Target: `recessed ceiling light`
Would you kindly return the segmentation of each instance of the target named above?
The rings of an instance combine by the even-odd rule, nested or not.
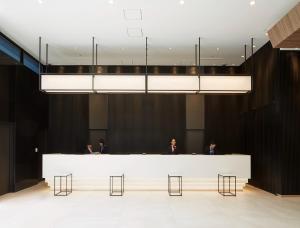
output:
[[[242,55],[241,58],[244,58],[244,55]]]
[[[250,6],[254,6],[256,3],[256,1],[255,0],[251,0],[250,2]]]
[[[43,4],[43,0],[38,0],[38,2],[39,4]]]
[[[253,48],[256,48],[255,44],[254,46],[253,44]]]
[[[114,0],[109,0],[108,3],[110,4],[114,4]]]
[[[179,4],[184,5],[185,1],[184,0],[180,0],[179,3]]]

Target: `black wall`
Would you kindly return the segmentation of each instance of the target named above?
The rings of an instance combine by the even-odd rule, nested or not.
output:
[[[76,95],[49,95],[49,118],[48,141],[48,149],[49,153],[81,153],[84,151],[85,145],[88,141],[89,110],[89,102],[88,95],[78,94]]]
[[[107,141],[110,153],[162,153],[166,152],[169,142],[172,137],[176,138],[181,152],[185,153],[185,95],[143,95],[139,94],[115,95],[49,95],[49,123],[48,146],[48,151],[52,153],[83,153],[86,143],[91,143],[95,145],[95,141],[102,137]],[[100,132],[99,138],[92,137],[96,132]],[[107,102],[102,102],[94,97],[102,99],[107,98]],[[103,112],[108,112],[108,115],[104,115]],[[108,122],[102,125],[101,122]],[[93,96],[92,100],[89,96]],[[104,121],[100,119],[104,117]]]
[[[15,149],[16,169],[16,182],[17,184],[16,188],[22,188],[23,185],[27,186],[27,183],[34,182],[42,178],[41,169],[41,154],[46,152],[46,135],[48,124],[48,100],[47,95],[39,92],[38,84],[39,85],[38,75],[34,73],[30,70],[23,66],[17,66],[15,70],[14,97],[13,101],[14,111],[14,120],[16,128],[16,145]],[[35,148],[39,148],[39,153],[35,153]]]
[[[41,169],[41,153],[46,153],[46,135],[48,119],[48,102],[47,95],[39,93],[38,75],[33,72],[22,65],[14,64],[12,60],[8,65],[6,62],[0,62],[0,105],[1,109],[0,114],[0,121],[3,126],[10,126],[10,134],[9,138],[5,137],[1,137],[3,141],[0,153],[0,160],[7,162],[7,151],[9,151],[9,165],[10,173],[5,176],[11,179],[10,187],[3,187],[12,191],[21,189],[36,183],[42,178]],[[9,144],[9,148],[3,146],[8,145],[6,140],[14,141],[14,143]],[[39,153],[35,153],[34,149],[36,146],[39,150]]]
[[[6,123],[2,122],[0,122],[0,195],[10,192],[13,188],[14,178],[14,170],[12,169],[14,158],[13,159],[14,152],[13,154],[14,145],[14,128],[13,124]]]
[[[109,126],[108,137],[111,153],[166,153],[168,148],[169,142],[172,137],[177,139],[179,151],[181,148],[181,153],[185,153],[185,95],[109,95]]]
[[[300,175],[300,126],[300,52],[280,52],[280,82],[279,80],[280,95],[279,99],[281,114],[281,125],[282,133],[281,137],[282,141],[280,158],[282,162],[282,194],[300,194]]]
[[[222,153],[229,153],[241,151],[240,153],[250,154],[252,158],[252,178],[249,182],[253,185],[275,194],[300,194],[300,186],[299,168],[300,160],[299,155],[300,147],[299,143],[300,133],[299,123],[300,91],[299,76],[300,62],[299,52],[285,52],[277,49],[273,49],[270,43],[268,43],[254,54],[254,59],[250,58],[241,66],[241,70],[243,69],[250,74],[252,74],[254,79],[253,92],[245,96],[234,95],[224,96],[211,95],[205,97],[205,104],[206,116],[205,120],[206,130],[206,141],[213,137],[218,144]]]

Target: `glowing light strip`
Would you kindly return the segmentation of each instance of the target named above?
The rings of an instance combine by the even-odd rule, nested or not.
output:
[[[88,75],[41,75],[41,90],[51,93],[91,93],[95,92],[100,93],[145,93],[145,75],[94,75],[96,76]],[[159,75],[148,75],[148,93],[187,93],[228,94],[245,93],[251,91],[251,76],[200,76],[200,80],[198,76]],[[199,79],[200,81],[200,91],[199,88]]]

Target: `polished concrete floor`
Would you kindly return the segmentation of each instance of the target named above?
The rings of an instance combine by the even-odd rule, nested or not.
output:
[[[0,197],[0,228],[19,228],[23,227],[34,228],[123,228],[168,228],[231,227],[262,227],[273,228],[300,227],[300,197],[279,197],[254,188],[247,188],[242,192],[238,192],[237,197],[223,197],[216,192],[211,191],[205,192],[184,192],[182,197],[169,197],[166,192],[125,192],[124,197],[110,197],[107,192],[88,191],[74,192],[67,197],[55,197],[45,185],[41,184],[34,187],[12,194],[8,194]]]

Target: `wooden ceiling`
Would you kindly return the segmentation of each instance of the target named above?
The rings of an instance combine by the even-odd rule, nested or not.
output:
[[[300,48],[300,2],[298,2],[298,4],[286,15],[276,24],[268,31],[268,35],[272,44],[273,48]]]

